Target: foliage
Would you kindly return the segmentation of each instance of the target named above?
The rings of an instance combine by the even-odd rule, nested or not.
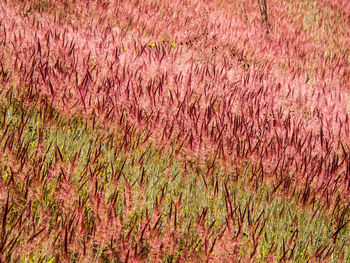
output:
[[[347,1],[331,0],[326,2],[301,0],[277,1],[266,1],[245,0],[231,1],[115,1],[99,0],[31,1],[0,1],[0,262],[269,262],[292,261],[350,262],[350,202],[349,94],[350,80],[349,51],[350,7]]]

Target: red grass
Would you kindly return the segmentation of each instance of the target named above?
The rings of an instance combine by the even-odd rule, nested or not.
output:
[[[126,123],[123,141],[128,147],[136,131],[146,131],[146,136],[141,145],[151,138],[160,146],[176,145],[175,154],[183,154],[203,165],[211,155],[205,176],[201,175],[206,188],[214,176],[214,167],[220,163],[241,168],[244,161],[249,160],[254,164],[250,182],[266,181],[273,184],[273,193],[282,188],[288,196],[291,185],[299,185],[301,204],[312,203],[312,198],[326,198],[329,204],[340,192],[345,203],[349,201],[350,186],[349,171],[349,101],[350,71],[347,46],[350,46],[348,17],[350,8],[346,1],[327,1],[320,4],[318,16],[319,22],[305,22],[294,15],[308,8],[299,4],[291,12],[287,1],[269,1],[269,20],[271,27],[269,35],[265,33],[255,1],[186,1],[165,1],[149,4],[133,1],[109,3],[105,1],[76,1],[69,3],[50,2],[52,6],[46,13],[29,14],[30,1],[10,4],[5,1],[0,4],[0,64],[0,81],[6,87],[13,85],[16,96],[24,96],[28,105],[38,97],[66,114],[84,114],[103,121],[106,126]],[[171,202],[169,221],[163,241],[158,235],[160,214],[156,212],[151,219],[141,219],[140,226],[143,230],[139,242],[133,241],[132,226],[121,241],[121,257],[127,262],[141,258],[143,239],[151,239],[151,254],[161,251],[175,252],[178,237],[177,224],[181,218],[177,211],[181,200]],[[103,199],[101,187],[96,178],[87,184],[95,189],[94,195],[88,196],[100,226],[89,240],[78,240],[85,247],[96,242],[105,245],[117,235],[107,229],[112,224],[119,232],[122,224]],[[67,177],[75,170],[73,160],[69,172],[59,147],[55,145],[55,164],[53,177],[59,177],[60,186],[56,192],[58,198],[71,208],[77,195]],[[227,208],[227,231],[219,238],[210,238],[210,229],[205,228],[205,210],[199,218],[202,228],[198,230],[204,238],[203,260],[210,261],[213,253],[220,255],[214,245],[220,240],[227,240],[234,208],[226,188]],[[67,254],[75,227],[86,228],[81,208],[76,214],[73,208],[65,222],[63,255]],[[134,209],[131,184],[123,172],[123,167],[117,172],[116,183],[124,179],[126,187],[123,198],[126,214]],[[258,219],[250,224],[253,235],[253,251],[249,257],[254,258],[264,222]],[[26,122],[24,117],[20,123],[20,132],[6,137],[4,149],[12,148],[14,141],[21,141]],[[232,251],[234,259],[238,244],[223,241],[222,251]],[[42,131],[35,154],[43,156]],[[101,150],[90,154],[88,163],[95,164]],[[18,151],[13,157],[18,160],[23,159],[27,148],[23,144],[23,152]],[[66,17],[55,12],[52,7],[62,8],[68,12]],[[93,179],[99,171],[90,167],[86,169]],[[325,21],[339,21],[339,26],[322,24],[323,17]],[[110,218],[99,218],[100,213],[110,214]],[[6,204],[3,217],[5,222],[8,209]],[[43,230],[33,231],[33,239]],[[340,224],[334,236],[346,225]],[[282,256],[292,247],[290,241]],[[6,126],[2,139],[9,132]],[[133,244],[141,246],[132,251]],[[2,241],[7,230],[3,228]],[[162,207],[162,196],[159,201]]]

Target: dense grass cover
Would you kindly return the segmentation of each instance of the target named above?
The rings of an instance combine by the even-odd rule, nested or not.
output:
[[[243,0],[138,1],[76,0],[53,1],[49,0],[1,0],[0,6],[0,262],[350,262],[350,122],[349,118],[350,80],[350,6],[347,0],[271,0],[267,1]]]

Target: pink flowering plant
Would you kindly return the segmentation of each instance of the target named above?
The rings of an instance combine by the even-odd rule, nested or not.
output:
[[[0,262],[350,262],[350,55],[350,3],[345,0],[301,0],[295,1],[261,0],[117,1],[99,0],[2,0],[0,4]]]

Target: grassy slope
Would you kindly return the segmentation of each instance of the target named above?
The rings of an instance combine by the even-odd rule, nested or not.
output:
[[[315,201],[312,206],[300,206],[298,193],[287,195],[281,191],[260,183],[258,176],[251,182],[251,166],[247,162],[239,172],[233,166],[225,170],[218,164],[213,167],[197,167],[196,163],[175,153],[175,147],[156,148],[141,134],[128,137],[123,129],[111,130],[96,123],[94,129],[86,118],[75,116],[64,116],[43,102],[29,107],[9,93],[1,96],[1,121],[2,175],[1,186],[4,200],[9,196],[9,206],[7,214],[5,233],[9,233],[3,252],[5,257],[11,254],[38,260],[41,257],[49,258],[64,254],[65,245],[70,259],[74,258],[74,253],[83,253],[82,243],[86,243],[88,256],[94,243],[100,258],[115,250],[114,258],[122,251],[118,244],[132,228],[129,242],[131,247],[138,245],[140,251],[154,242],[163,244],[165,253],[178,257],[185,257],[181,253],[185,251],[189,260],[205,253],[204,241],[208,238],[209,246],[218,238],[211,257],[223,260],[235,251],[246,260],[257,243],[257,259],[262,260],[267,257],[269,252],[277,259],[284,255],[283,248],[290,259],[304,261],[318,249],[328,247],[336,249],[333,254],[338,256],[342,249],[348,256],[350,247],[346,240],[348,236],[346,231],[340,231],[335,244],[330,237],[338,227],[337,222],[324,207],[323,202]],[[151,218],[150,224],[151,228],[157,225],[155,232],[142,229],[148,221],[146,214]],[[227,221],[232,233],[221,237]],[[333,212],[333,217],[340,217],[343,211],[339,208]],[[23,253],[21,249],[29,246],[32,250]],[[176,216],[168,213],[176,206]],[[206,211],[205,220],[201,221],[202,211]],[[234,248],[229,248],[232,244],[231,238],[236,241]],[[138,242],[143,230],[144,241]],[[100,197],[100,208],[96,207]],[[155,224],[160,215],[160,223]],[[9,252],[12,243],[15,247]],[[287,253],[293,248],[293,254]],[[3,206],[2,217],[5,212]]]
[[[1,251],[4,259],[11,255],[14,262],[17,256],[22,259],[47,260],[79,259],[83,255],[86,260],[108,258],[123,261],[127,258],[132,259],[155,261],[157,256],[166,260],[202,261],[209,258],[215,261],[236,260],[240,258],[245,261],[251,257],[255,260],[268,261],[269,254],[276,261],[282,258],[303,262],[313,257],[337,262],[342,256],[346,262],[350,260],[350,249],[347,222],[349,214],[346,202],[335,196],[330,204],[321,198],[303,203],[303,193],[296,183],[285,181],[286,187],[280,188],[274,187],[248,159],[240,165],[232,166],[220,158],[214,163],[214,156],[210,151],[201,163],[197,163],[197,155],[180,150],[181,140],[172,137],[167,145],[163,145],[153,138],[147,138],[147,130],[135,127],[126,120],[116,121],[108,126],[96,117],[67,113],[53,107],[42,97],[34,95],[30,97],[11,90],[12,80],[10,77],[1,96],[1,133],[2,217]],[[52,8],[47,7],[41,2],[42,7],[34,8],[33,12],[51,12]]]

